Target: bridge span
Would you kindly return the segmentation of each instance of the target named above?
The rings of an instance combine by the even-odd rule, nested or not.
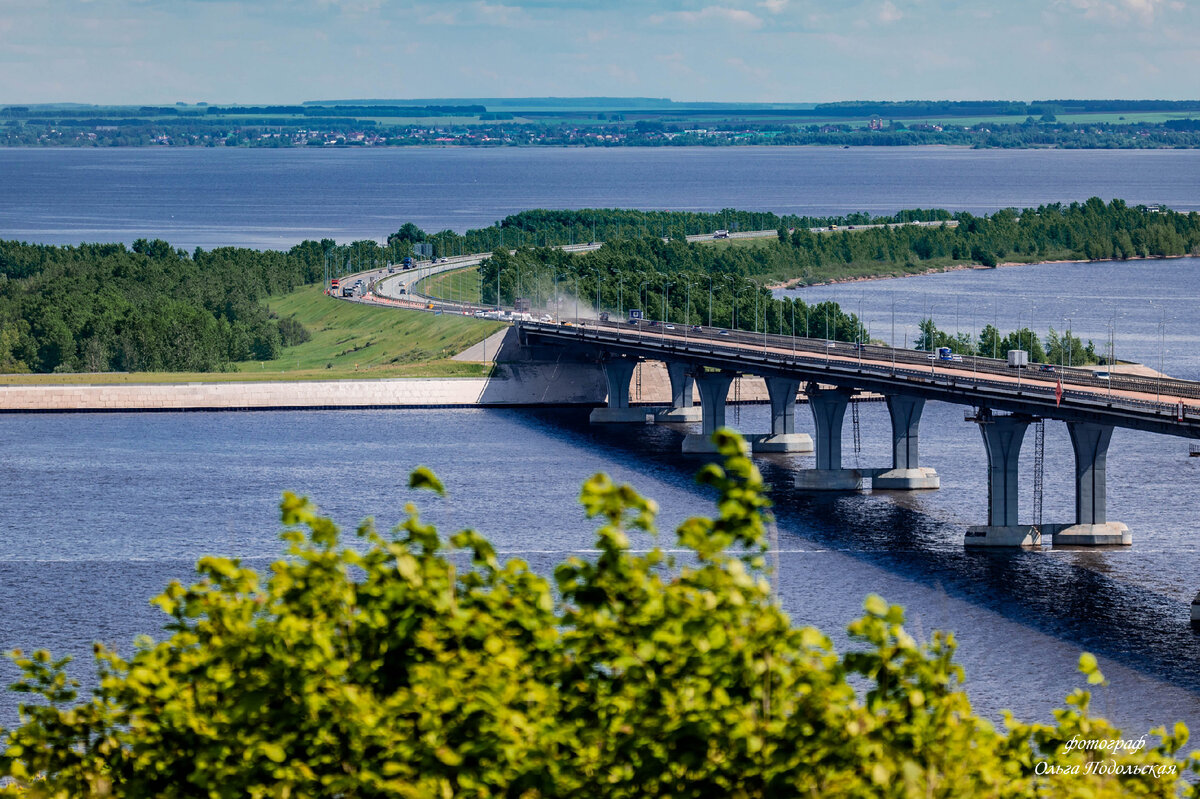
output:
[[[1106,456],[1113,428],[1120,427],[1194,439],[1200,437],[1200,382],[1120,376],[1099,377],[1084,369],[1029,370],[1009,368],[1004,360],[967,357],[960,361],[937,361],[924,352],[758,333],[720,331],[683,326],[586,322],[578,323],[520,323],[521,344],[556,351],[557,356],[599,361],[608,383],[608,405],[592,412],[594,423],[644,422],[648,409],[629,407],[629,382],[638,361],[665,361],[672,384],[672,405],[654,413],[662,421],[701,421],[701,432],[684,437],[684,452],[708,452],[711,433],[725,422],[725,406],[732,379],[745,373],[765,379],[771,404],[772,431],[747,436],[756,452],[814,452],[817,467],[797,472],[796,487],[814,491],[858,491],[870,479],[873,490],[935,490],[940,484],[936,471],[919,463],[919,422],[927,399],[968,406],[965,418],[979,424],[989,473],[987,523],[968,528],[966,546],[1037,546],[1047,534],[1056,546],[1130,545],[1132,536],[1125,524],[1107,519]],[[1041,419],[1066,423],[1075,455],[1075,520],[1062,524],[1023,525],[1018,522],[1018,458],[1028,426]],[[884,396],[892,423],[892,465],[873,469],[846,469],[841,462],[841,434],[845,411],[852,398],[867,393]],[[802,387],[814,420],[814,435],[796,432],[795,405]],[[1193,622],[1200,622],[1200,594],[1193,608]],[[693,387],[700,397],[700,409],[693,407]]]

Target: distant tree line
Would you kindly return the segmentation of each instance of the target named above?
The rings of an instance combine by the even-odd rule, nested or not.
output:
[[[1200,214],[1130,207],[1118,199],[1108,204],[1095,197],[1083,203],[1055,204],[1019,212],[1009,209],[987,216],[920,210],[885,218],[843,217],[834,231],[823,225],[780,227],[775,240],[751,245],[688,243],[681,237],[691,216],[701,225],[720,219],[750,219],[741,211],[719,216],[632,211],[592,212],[528,212],[511,217],[486,231],[470,231],[462,238],[468,246],[491,237],[496,250],[480,267],[482,302],[509,304],[518,296],[568,317],[575,313],[575,301],[593,313],[641,308],[654,320],[789,333],[795,324],[796,334],[850,341],[866,341],[860,320],[831,303],[815,310],[799,300],[774,299],[766,284],[785,281],[809,284],[850,276],[902,274],[959,264],[994,266],[1003,261],[1152,257],[1200,253]],[[610,230],[622,229],[639,238],[610,239],[597,251],[575,254],[530,243],[556,239],[592,214]],[[510,252],[515,235],[499,247],[499,235],[510,229],[528,243]],[[951,218],[944,224],[914,225],[882,220]],[[965,343],[952,343],[958,351],[968,351]],[[1035,356],[1041,345],[1035,340],[1032,345]]]
[[[595,251],[575,255],[553,248],[522,248],[513,253],[499,249],[480,266],[483,303],[511,305],[518,296],[530,300],[532,307],[564,317],[580,316],[593,317],[602,311],[626,316],[630,309],[641,309],[646,319],[682,325],[698,325],[847,341],[867,342],[867,331],[858,318],[831,302],[810,305],[798,298],[775,299],[761,275],[788,264],[788,250],[777,245],[766,248],[718,248],[689,244],[678,239],[646,238],[614,240]]]
[[[711,118],[711,112],[679,112],[656,119],[630,118],[618,113],[597,113],[591,118],[555,119],[560,114],[495,112],[481,111],[482,107],[382,108],[343,106],[285,106],[211,107],[205,112],[147,107],[86,109],[9,107],[0,110],[0,146],[143,146],[147,145],[281,147],[335,144],[347,146],[563,146],[624,147],[787,145],[866,146],[946,145],[985,148],[1133,149],[1200,147],[1200,114],[1158,122],[1090,119],[1062,120],[1058,114],[1079,112],[1051,104],[1016,104],[979,112],[1000,118],[976,122],[950,114],[913,120],[909,109],[873,104],[822,111],[775,110],[731,113],[727,118]]]
[[[429,234],[409,222],[388,238],[388,244],[432,243],[435,257],[526,247],[568,245],[647,237],[675,238],[711,234],[719,230],[736,232],[798,228],[898,223],[917,221],[951,221],[956,217],[948,211],[939,209],[909,209],[892,215],[876,216],[863,212],[832,216],[778,215],[768,211],[750,211],[729,208],[714,212],[694,212],[632,209],[530,210],[513,214],[486,228],[469,230],[460,234],[451,229]]]
[[[273,318],[262,300],[323,278],[325,251],[333,242],[304,241],[287,252],[226,248],[188,253],[160,240],[140,239],[129,250],[122,244],[88,244],[66,247],[0,241],[0,372],[106,371],[217,371],[237,361],[278,358],[282,347],[305,340],[309,334],[296,320]]]
[[[921,320],[918,336],[914,344],[915,349],[930,351],[947,346],[957,354],[1004,359],[1009,350],[1025,350],[1031,362],[1075,366],[1104,363],[1106,357],[1097,353],[1094,343],[1089,340],[1086,345],[1069,331],[1060,332],[1050,327],[1044,341],[1032,330],[1026,327],[1003,334],[993,324],[988,324],[981,330],[977,339],[964,332],[953,334],[938,329],[931,318]]]
[[[964,213],[954,214],[955,225],[873,227],[837,236],[812,233],[808,228],[797,228],[792,232],[780,231],[780,239],[794,247],[801,275],[828,264],[848,265],[875,261],[882,265],[938,262],[975,263],[991,267],[1004,260],[1027,261],[1058,259],[1103,259],[1200,254],[1200,214],[1129,206],[1119,199],[1106,204],[1097,197],[1083,203],[1055,204],[1020,211],[1005,209],[986,217]]]

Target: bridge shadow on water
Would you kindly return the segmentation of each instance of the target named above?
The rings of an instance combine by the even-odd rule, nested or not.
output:
[[[1080,649],[1108,657],[1125,667],[1200,694],[1200,637],[1188,625],[1188,608],[1174,599],[1104,574],[1106,551],[1072,552],[1071,563],[1049,551],[964,549],[964,526],[921,512],[919,504],[903,493],[821,495],[800,493],[791,487],[793,470],[784,457],[755,458],[771,488],[781,550],[809,548],[832,550],[914,583],[968,603]],[[705,458],[681,455],[682,427],[653,426],[589,425],[585,411],[537,410],[521,415],[542,433],[576,446],[595,448],[616,463],[705,496],[708,492],[691,481]]]

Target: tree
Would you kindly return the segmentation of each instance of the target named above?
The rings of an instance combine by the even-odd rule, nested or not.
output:
[[[154,601],[170,616],[165,641],[141,640],[128,660],[98,645],[99,688],[85,701],[50,654],[16,655],[24,676],[15,688],[43,700],[22,706],[22,726],[5,733],[0,775],[15,781],[0,792],[34,797],[499,796],[529,797],[760,796],[899,797],[1174,796],[1182,786],[1177,772],[1200,762],[1176,757],[1188,734],[1180,724],[1157,745],[1111,752],[1077,744],[1121,738],[1117,729],[1089,715],[1089,693],[1072,693],[1053,725],[1025,725],[1007,717],[1004,733],[971,711],[951,635],[938,633],[921,645],[904,630],[902,610],[872,595],[849,631],[856,648],[840,656],[814,627],[794,628],[774,600],[764,565],[766,489],[742,439],[724,429],[714,435],[725,465],[709,464],[697,477],[716,494],[717,517],[688,519],[675,531],[680,562],[658,547],[635,555],[628,533],[654,534],[656,505],[599,474],[585,482],[580,498],[589,517],[601,519],[595,559],[569,558],[554,571],[553,584],[518,560],[500,563],[487,540],[467,529],[443,541],[409,504],[407,520],[388,538],[364,521],[356,545],[343,545],[338,529],[305,500],[286,493],[281,508],[289,554],[264,578],[234,560],[208,556],[197,564],[202,580],[188,589],[174,582]],[[420,468],[410,475],[409,487],[444,490],[433,474]],[[1092,655],[1079,661],[1090,685],[1104,682]],[[1066,773],[1045,774],[1047,762]]]
[[[998,358],[1002,358],[1006,357],[1006,352],[1001,349],[1001,340],[999,332],[993,325],[987,324],[980,333],[977,351],[982,357]]]

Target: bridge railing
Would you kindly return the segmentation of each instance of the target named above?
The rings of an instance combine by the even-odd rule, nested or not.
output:
[[[698,346],[705,354],[779,364],[811,367],[815,363],[827,362],[835,372],[850,367],[864,374],[915,383],[970,387],[988,387],[1010,393],[1015,387],[1020,395],[1058,404],[1059,377],[1064,378],[1061,401],[1081,405],[1102,404],[1151,414],[1158,418],[1197,419],[1200,412],[1175,398],[1200,396],[1200,384],[1189,381],[1130,378],[1108,380],[1103,378],[1079,379],[1075,369],[1069,375],[1009,368],[1004,360],[968,357],[952,363],[929,359],[929,353],[875,345],[865,345],[740,331],[684,330],[682,325],[623,325],[618,323],[585,321],[567,327],[546,323],[526,323],[530,328],[581,336],[642,342],[653,346],[660,343],[674,350],[681,345],[693,352]],[[1125,392],[1153,394],[1158,390],[1160,399],[1151,400],[1128,396]],[[1167,394],[1171,386],[1187,389],[1176,394]],[[1105,392],[1082,390],[1085,386],[1109,390]],[[1003,375],[1007,380],[993,379]],[[1020,374],[1020,382],[1012,382]]]

